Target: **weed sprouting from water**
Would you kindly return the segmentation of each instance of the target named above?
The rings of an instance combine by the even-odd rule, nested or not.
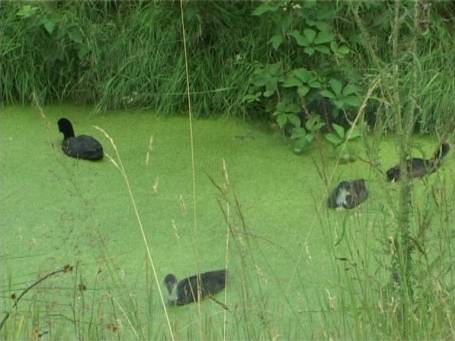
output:
[[[145,233],[141,217],[130,184],[128,177],[116,145],[112,137],[103,129],[99,127],[95,126],[95,128],[101,132],[109,141],[115,152],[116,159],[115,159],[107,153],[106,156],[120,172],[125,182],[128,192],[130,200],[134,210],[137,221],[143,240],[147,253],[149,263],[152,269],[154,278],[160,297],[162,305],[168,326],[170,334],[171,339],[174,340],[174,336],[172,328],[167,310],[165,301],[163,293],[161,289],[160,282],[158,278],[156,267],[153,259],[151,246],[149,242]]]

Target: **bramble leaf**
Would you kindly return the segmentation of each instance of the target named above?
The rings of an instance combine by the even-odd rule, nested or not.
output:
[[[330,87],[332,88],[334,92],[337,97],[341,95],[342,85],[342,83],[338,80],[333,78],[329,80]]]
[[[342,143],[344,141],[340,137],[335,134],[331,133],[329,133],[324,136],[326,140],[330,142],[331,144],[336,146]]]
[[[256,16],[260,16],[268,12],[276,12],[283,4],[282,2],[278,2],[266,1],[268,2],[264,2],[255,9],[252,14]]]
[[[300,127],[301,123],[300,118],[298,116],[294,114],[290,114],[289,116],[288,114],[288,118],[287,116],[289,122],[295,127]]]
[[[282,34],[276,34],[272,36],[272,37],[269,41],[272,45],[272,46],[276,51],[279,47],[284,42],[284,38]]]
[[[315,39],[316,35],[317,34],[315,30],[309,29],[305,29],[303,32],[305,37],[309,43],[313,43]]]
[[[276,119],[277,123],[280,128],[283,128],[285,124],[286,124],[288,120],[287,115],[283,114],[281,114],[276,117]]]
[[[320,45],[318,44],[323,44],[328,43],[334,41],[335,35],[328,31],[320,31],[317,35],[315,39],[314,38],[314,43]]]
[[[333,123],[332,122],[332,126],[336,132],[339,137],[343,139],[345,136],[345,131],[344,127],[341,126],[337,124]]]

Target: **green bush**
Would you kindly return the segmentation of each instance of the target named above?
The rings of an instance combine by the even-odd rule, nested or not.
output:
[[[287,0],[278,2],[190,1],[183,4],[187,44],[190,90],[194,113],[197,117],[223,114],[272,120],[290,132],[293,128],[304,128],[304,121],[318,114],[328,129],[334,123],[347,126],[357,111],[361,98],[378,74],[379,66],[365,45],[365,38],[353,20],[353,10],[357,11],[370,35],[368,41],[384,65],[393,62],[390,46],[391,24],[394,14],[392,5],[384,2],[368,1],[355,3],[306,1],[298,2]],[[0,3],[0,69],[2,76],[0,84],[0,97],[3,103],[28,103],[34,91],[43,102],[68,101],[98,105],[99,110],[145,108],[164,113],[177,113],[187,110],[185,65],[179,2],[119,1],[73,1],[43,2],[13,1]],[[441,2],[421,11],[417,55],[412,56],[406,43],[399,46],[402,53],[400,82],[402,94],[407,94],[414,85],[409,67],[411,58],[419,59],[416,124],[423,131],[431,131],[434,127],[444,129],[454,109],[451,98],[455,86],[451,72],[454,66],[452,36],[452,4]],[[368,114],[373,122],[390,108],[382,92],[376,91],[368,104]],[[414,28],[410,16],[405,16],[401,31],[401,37],[412,36]],[[411,10],[415,3],[403,3],[403,9]],[[385,126],[393,129],[393,123]]]
[[[151,108],[164,113],[173,113],[186,110],[186,82],[179,3],[163,2],[153,3],[142,1],[120,2],[89,2],[70,1],[40,3],[18,2],[2,2],[0,30],[2,38],[0,67],[2,71],[1,97],[5,103],[28,103],[32,92],[36,92],[44,102],[63,100],[95,104],[102,110],[125,108]],[[242,114],[241,98],[247,86],[242,80],[249,73],[251,54],[260,54],[262,50],[253,39],[256,30],[251,30],[253,18],[250,14],[253,8],[249,3],[217,2],[209,3],[189,2],[184,8],[188,45],[190,88],[195,115],[203,116],[234,112]]]
[[[347,78],[340,72],[340,66],[339,62],[349,55],[351,51],[346,42],[336,37],[334,24],[338,9],[330,3],[303,2],[298,4],[291,1],[282,2],[264,2],[257,7],[253,14],[265,21],[273,22],[275,26],[275,32],[268,42],[270,48],[274,50],[273,58],[277,61],[272,64],[256,64],[250,83],[250,93],[244,97],[244,101],[248,103],[258,102],[263,104],[264,110],[272,114],[275,118],[280,128],[297,132],[291,133],[295,143],[294,148],[295,152],[302,152],[311,142],[315,132],[308,127],[315,128],[314,124],[306,125],[305,121],[311,122],[315,114],[326,118],[326,124],[316,124],[317,129],[327,126],[342,113],[346,114],[360,105],[359,89],[355,84],[355,80]],[[331,108],[328,115],[310,108],[320,108],[320,104],[328,100]]]

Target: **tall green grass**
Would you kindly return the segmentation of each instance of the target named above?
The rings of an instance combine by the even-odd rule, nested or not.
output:
[[[216,299],[226,305],[227,310],[217,303],[208,301],[197,307],[171,308],[171,330],[176,340],[208,339],[212,340],[235,339],[402,339],[402,317],[399,312],[400,295],[392,275],[394,252],[391,238],[397,229],[396,208],[399,195],[397,186],[383,186],[383,176],[371,169],[370,200],[356,210],[343,212],[327,211],[322,200],[317,200],[315,206],[316,223],[300,233],[302,249],[298,254],[288,254],[287,278],[264,276],[262,267],[276,255],[267,252],[264,243],[274,242],[261,240],[248,226],[248,218],[231,182],[235,182],[226,166],[212,180],[217,199],[226,224],[227,266],[232,274],[225,294],[217,295]],[[1,285],[3,301],[2,311],[12,311],[12,315],[0,332],[1,338],[6,340],[35,339],[41,334],[49,340],[68,339],[90,340],[113,339],[125,340],[136,339],[154,340],[171,339],[157,294],[157,284],[145,252],[142,261],[143,275],[134,284],[121,273],[114,254],[100,240],[94,239],[103,266],[100,272],[87,274],[88,264],[75,264],[72,272],[50,279],[32,291],[17,309],[12,309],[13,300],[8,297],[34,278],[33,270],[28,276],[21,276],[24,285],[18,283],[18,274],[11,269],[7,273],[8,286]],[[410,339],[450,339],[454,337],[452,318],[455,306],[450,298],[453,286],[451,243],[453,239],[452,223],[455,217],[452,208],[455,197],[455,184],[450,180],[452,173],[449,169],[443,169],[425,181],[417,182],[412,213],[412,232],[418,243],[414,265],[415,273],[413,312],[405,336]],[[312,247],[305,242],[313,229],[322,229],[327,263],[316,271],[332,273],[332,280],[315,292],[308,289],[306,273],[316,266],[311,259]],[[279,286],[279,298],[269,299],[270,287]],[[93,231],[96,217],[91,217],[84,223]],[[296,287],[288,287],[291,278],[298,278]],[[337,168],[326,168],[327,173],[337,172]],[[321,152],[321,159],[315,158],[317,164],[327,155]],[[8,264],[8,259],[2,259],[3,264]],[[191,315],[184,309],[193,309]]]
[[[1,2],[0,34],[2,38],[0,66],[2,77],[0,84],[0,97],[3,103],[26,103],[31,101],[31,93],[36,92],[44,103],[59,101],[96,104],[98,110],[135,108],[152,109],[169,115],[186,111],[184,66],[179,4],[174,2],[120,1],[88,2],[71,1],[63,2]],[[258,2],[192,1],[184,3],[184,8],[191,80],[190,88],[195,116],[230,115],[269,119],[261,107],[247,106],[241,100],[247,92],[250,76],[256,62],[273,63],[282,59],[285,68],[292,60],[299,60],[303,57],[296,52],[279,53],[271,48],[268,41],[274,33],[273,23],[251,15]],[[416,87],[419,100],[416,106],[416,122],[424,133],[436,128],[442,131],[454,109],[451,99],[453,88],[453,52],[450,2],[434,3],[427,17],[420,19],[430,22],[418,38],[419,47],[416,51],[418,80],[417,84],[410,82],[411,69],[403,64],[400,91],[405,95],[412,88]],[[367,88],[370,80],[378,71],[374,59],[362,46],[363,39],[356,26],[351,7],[346,3],[338,3],[334,30],[353,51],[349,59],[325,67]],[[356,3],[358,14],[371,34],[369,38],[380,59],[388,63],[393,59],[389,46],[392,29],[393,7],[383,2]],[[407,40],[412,40],[412,19],[406,16],[401,32],[404,38],[399,49],[404,52],[408,46]],[[388,111],[390,103],[380,101],[380,94],[369,115],[375,116],[374,110],[383,107]],[[401,4],[405,10],[412,10],[412,4]],[[379,19],[375,14],[379,11],[385,14]]]
[[[262,239],[248,226],[249,217],[235,191],[236,176],[229,175],[229,165],[212,174],[214,192],[225,221],[227,253],[226,264],[232,275],[225,294],[217,295],[216,299],[226,305],[229,310],[214,302],[204,302],[198,307],[171,308],[171,329],[176,339],[208,339],[212,340],[235,339],[402,339],[399,305],[400,296],[392,275],[394,252],[391,238],[399,228],[397,217],[398,187],[393,185],[385,186],[383,175],[375,170],[359,164],[370,176],[370,200],[356,210],[343,212],[328,211],[319,197],[315,200],[314,214],[317,219],[313,226],[310,219],[301,224],[306,227],[296,235],[301,241],[301,250],[295,254],[280,252],[279,257],[285,256],[288,267],[285,279],[278,274],[263,275],[263,267],[278,255],[263,246],[273,242]],[[85,219],[62,221],[65,226],[75,225],[85,233],[89,233],[99,259],[95,260],[101,271],[93,273],[93,264],[74,264],[73,272],[49,280],[35,289],[19,304],[18,309],[12,309],[13,300],[9,297],[36,278],[36,270],[30,269],[30,274],[18,274],[9,266],[1,284],[2,312],[12,310],[12,315],[0,332],[0,337],[5,340],[36,339],[39,334],[50,340],[69,339],[170,340],[170,335],[157,293],[157,286],[144,249],[144,258],[136,260],[142,264],[143,275],[133,282],[122,274],[116,260],[115,250],[109,250],[97,234],[97,217],[89,215],[91,204],[86,202]],[[406,336],[410,339],[451,339],[454,335],[452,316],[455,307],[451,295],[454,281],[451,269],[453,232],[451,227],[455,218],[452,208],[455,197],[455,189],[450,168],[446,167],[425,181],[416,181],[412,212],[412,232],[416,239],[415,276],[415,300]],[[314,229],[321,230],[324,241],[324,266],[319,269],[311,258],[313,245],[307,243],[308,237]],[[332,273],[330,282],[322,281],[320,291],[309,290],[307,273],[316,269],[320,272]],[[328,158],[323,147],[314,162],[326,165],[327,178],[339,171]],[[373,144],[379,154],[382,137],[378,136]],[[69,190],[73,193],[81,192],[76,180]],[[327,186],[327,192],[337,180],[333,179]],[[270,292],[278,293],[279,297],[269,298]],[[78,171],[68,168],[69,176]],[[288,286],[296,277],[297,285]],[[2,259],[2,265],[8,265],[8,259]],[[386,155],[388,163],[395,158]],[[77,200],[85,201],[83,196],[76,196]]]
[[[96,103],[100,110],[126,108],[138,108],[151,109],[164,113],[174,113],[186,110],[182,34],[178,3],[131,2],[108,6],[108,2],[86,2],[71,1],[43,3],[11,2],[2,3],[2,21],[0,25],[2,40],[0,69],[2,69],[1,98],[7,103],[30,102],[33,90],[47,103],[58,100],[69,100],[78,103]],[[195,116],[225,115],[244,115],[241,100],[248,84],[247,79],[254,60],[265,53],[267,23],[258,23],[250,16],[254,3],[216,2],[185,2],[185,14],[188,28],[191,80],[191,94],[193,98]],[[25,5],[31,7],[29,16],[18,15]]]

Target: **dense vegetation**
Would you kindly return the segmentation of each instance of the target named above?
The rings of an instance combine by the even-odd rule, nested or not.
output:
[[[455,48],[453,42],[455,6],[452,2],[406,1],[325,2],[284,0],[277,2],[198,1],[180,2],[118,1],[100,1],[0,2],[0,98],[4,104],[37,102],[47,104],[62,101],[95,105],[98,111],[121,109],[147,109],[166,114],[188,112],[187,90],[189,86],[193,114],[200,117],[224,115],[271,121],[292,141],[295,153],[306,152],[313,142],[324,139],[334,147],[339,160],[352,161],[352,155],[346,147],[348,141],[363,136],[364,158],[379,179],[382,174],[378,145],[386,132],[395,132],[401,161],[411,154],[415,132],[429,133],[441,140],[448,140],[453,132]],[[342,307],[339,311],[332,306],[331,294],[321,305],[341,314],[339,320],[323,317],[323,336],[339,338],[451,338],[455,334],[451,322],[455,307],[449,298],[452,294],[450,226],[452,219],[451,199],[453,194],[443,181],[427,186],[418,193],[427,201],[419,204],[411,181],[400,182],[398,194],[369,224],[384,228],[380,243],[383,249],[372,256],[380,267],[377,273],[363,263],[352,278],[344,278],[338,294]],[[220,186],[220,206],[233,208],[235,218],[243,228],[243,214],[235,196],[227,186]],[[267,327],[266,319],[258,315],[253,328],[264,325],[267,337],[272,339],[276,330]],[[328,188],[334,178],[321,162],[318,172]],[[361,259],[364,250],[357,245],[348,251]],[[318,212],[322,225],[331,227],[333,221]],[[245,335],[249,335],[250,324],[245,322]],[[434,224],[441,228],[436,232],[430,229]],[[382,193],[385,201],[391,198],[388,193]],[[246,245],[242,255],[249,256]]]
[[[392,53],[393,3],[373,1],[353,3],[345,2],[299,2],[287,0],[262,4],[258,2],[195,1],[183,4],[188,53],[190,85],[195,115],[210,116],[224,113],[270,119],[273,114],[281,127],[287,123],[296,128],[311,114],[319,114],[326,124],[332,119],[345,122],[353,118],[368,89],[379,75],[382,81],[367,103],[371,121],[381,113],[390,111],[390,100],[386,98],[387,80],[395,63],[400,66],[400,91],[403,96],[415,88],[419,99],[416,110],[416,120],[422,129],[437,126],[452,113],[453,106],[450,94],[454,90],[452,71],[454,66],[452,37],[453,3],[419,1],[414,15],[414,2],[405,2],[401,6],[397,59]],[[40,3],[15,1],[0,3],[1,69],[0,97],[4,103],[28,103],[34,91],[46,103],[63,100],[96,104],[101,109],[134,108],[150,108],[163,113],[173,113],[186,111],[186,84],[180,12],[180,4],[176,2],[128,1],[53,1]],[[413,82],[411,60],[418,60],[417,82]],[[415,37],[417,46],[414,50],[410,45]]]

